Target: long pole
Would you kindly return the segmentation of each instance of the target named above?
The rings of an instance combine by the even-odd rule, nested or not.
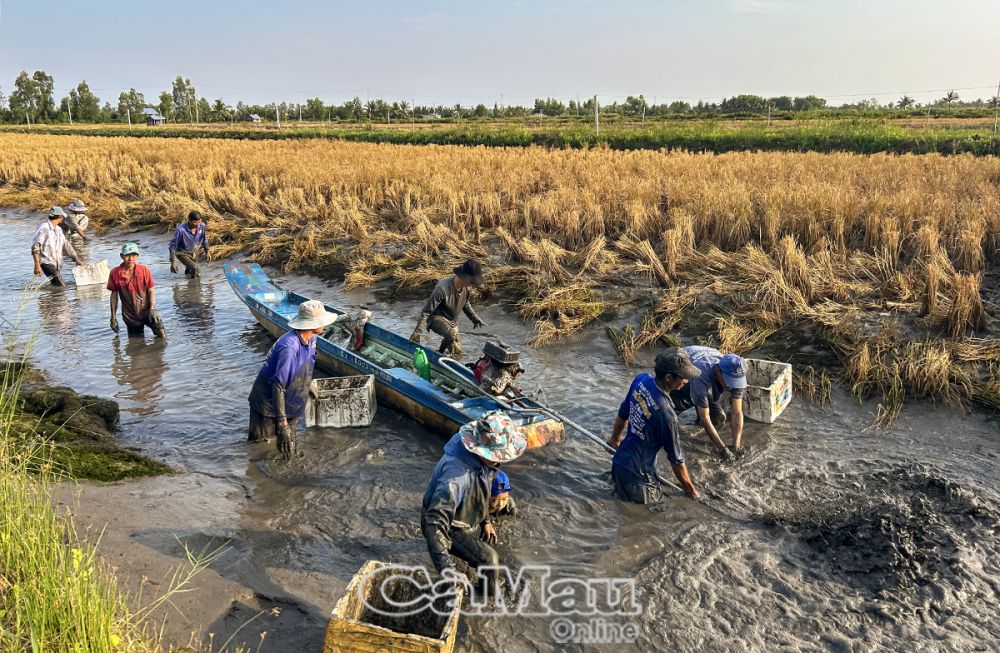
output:
[[[71,102],[67,102],[67,106],[69,117],[69,121],[71,125],[73,124]]]
[[[278,107],[277,103],[274,104],[276,112],[277,128],[279,129],[281,128],[280,117],[280,111]]]
[[[127,109],[127,116],[128,126],[130,133],[132,130],[132,126],[130,118],[130,109]]]

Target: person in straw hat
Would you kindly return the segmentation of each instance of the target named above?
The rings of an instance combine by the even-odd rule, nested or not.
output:
[[[514,460],[526,450],[527,442],[524,433],[503,411],[490,411],[477,420],[464,425],[444,447],[444,452],[433,473],[423,499],[421,526],[433,564],[442,574],[455,572],[455,563],[450,556],[455,555],[477,570],[483,567],[496,567],[499,563],[498,553],[491,545],[497,543],[496,533],[490,519],[491,491],[500,464]],[[485,581],[495,588],[499,577],[495,570],[485,570]]]
[[[419,343],[425,327],[443,337],[438,351],[443,354],[458,356],[462,355],[462,349],[457,321],[459,314],[464,312],[472,323],[475,330],[486,325],[474,311],[469,300],[470,287],[482,285],[484,278],[482,267],[478,260],[471,258],[453,269],[453,274],[438,281],[437,285],[423,307],[416,326],[410,337],[410,342]]]
[[[337,320],[337,315],[327,312],[321,301],[309,300],[299,304],[297,315],[288,324],[290,331],[279,338],[271,348],[257,376],[248,399],[250,407],[249,442],[261,442],[276,439],[277,449],[287,461],[296,455],[295,427],[298,420],[304,413],[316,358],[316,337]]]
[[[64,209],[66,216],[61,226],[66,236],[78,235],[81,239],[86,240],[85,232],[89,224],[88,210],[84,202],[79,199],[75,199],[71,204],[67,205]]]

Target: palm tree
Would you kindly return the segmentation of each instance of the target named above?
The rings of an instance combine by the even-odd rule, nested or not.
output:
[[[907,95],[903,95],[900,99],[897,104],[898,108],[902,109],[906,109],[911,107],[915,104],[915,100]]]
[[[939,101],[943,104],[948,105],[958,101],[959,95],[954,91],[949,91],[944,98]]]

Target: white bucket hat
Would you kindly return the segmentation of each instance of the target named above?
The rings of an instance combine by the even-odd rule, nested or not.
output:
[[[75,213],[87,213],[87,208],[83,201],[79,199],[75,199],[71,204],[66,207],[66,209]]]
[[[308,330],[321,328],[333,323],[337,320],[337,315],[326,311],[324,305],[319,300],[308,300],[299,304],[297,314],[294,319],[289,322],[289,327],[298,330]]]

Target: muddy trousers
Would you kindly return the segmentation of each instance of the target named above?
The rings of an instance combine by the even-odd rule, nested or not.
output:
[[[499,565],[499,555],[493,547],[481,539],[477,529],[454,529],[449,533],[452,541],[449,553],[465,561],[478,572],[480,567],[487,566],[495,567]],[[500,578],[498,572],[492,570],[488,572],[484,569],[482,575],[490,587],[495,587]]]
[[[165,331],[162,320],[155,309],[149,311],[144,321],[134,324],[126,323],[127,333],[129,337],[143,337],[145,334],[145,328],[149,327],[155,336],[159,338],[165,337]]]
[[[51,280],[50,281],[51,285],[56,286],[65,286],[66,284],[61,275],[60,267],[50,264],[42,263],[40,266],[44,275]]]
[[[650,504],[659,502],[663,495],[658,485],[646,480],[639,476],[618,465],[612,464],[612,479],[616,496],[623,500],[641,504]]]
[[[191,253],[180,251],[176,251],[175,255],[177,259],[185,268],[185,276],[192,278],[197,278],[200,276],[198,263],[197,260],[197,252]]]
[[[277,419],[274,417],[270,417],[251,409],[249,422],[248,441],[252,443],[277,441]],[[287,420],[290,432],[294,438],[296,428],[297,418],[288,418]]]
[[[457,323],[440,316],[432,316],[428,322],[428,328],[433,332],[441,336],[442,340],[439,349],[439,353],[451,356],[460,356],[463,352]]]
[[[694,407],[694,403],[690,395],[690,386],[686,385],[678,390],[671,391],[669,395],[676,412],[679,413]],[[709,414],[713,424],[717,429],[722,427],[726,423],[727,415],[725,410],[722,405],[721,401],[717,400],[709,403]]]

